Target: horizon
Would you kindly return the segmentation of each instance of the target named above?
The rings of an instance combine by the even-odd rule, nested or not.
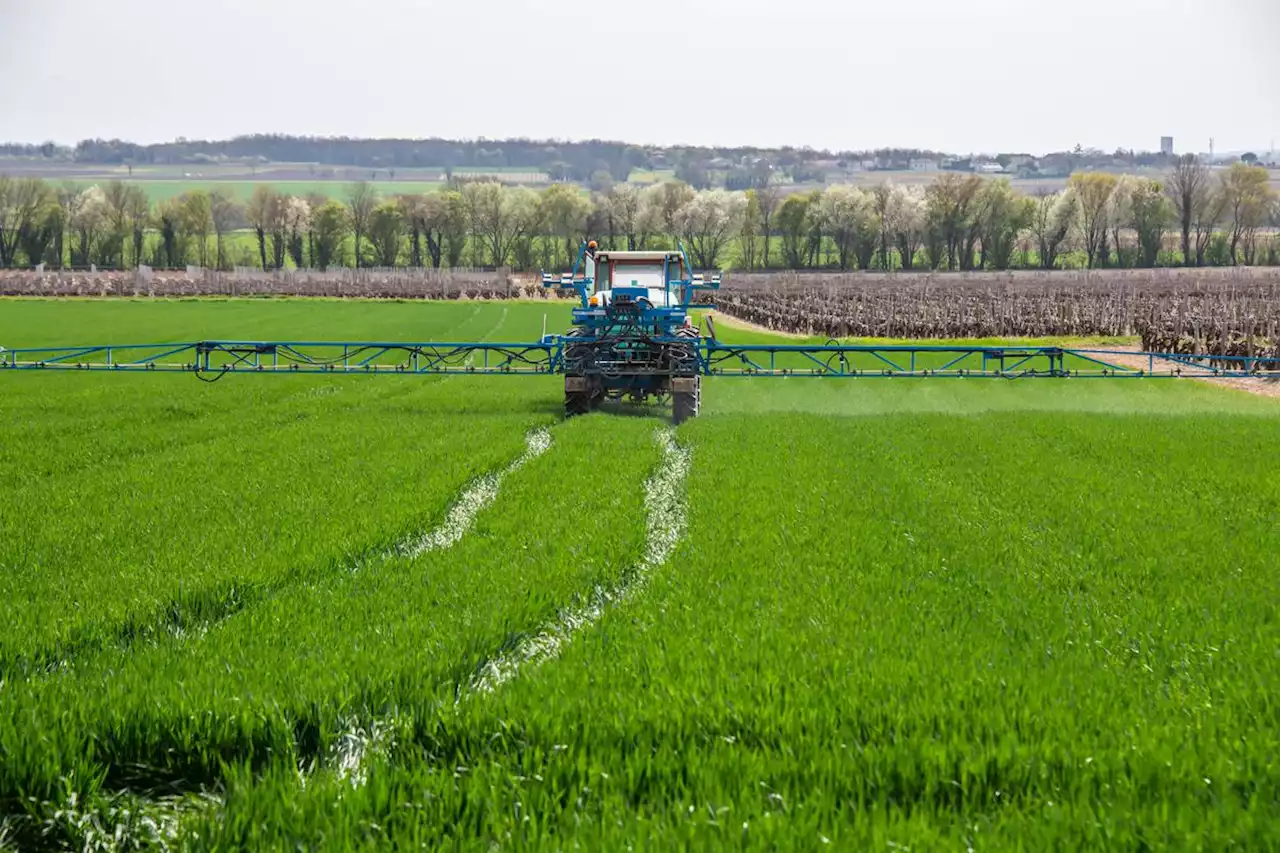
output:
[[[114,141],[146,147],[173,145],[219,145],[238,140],[258,137],[361,142],[410,142],[443,141],[470,144],[485,142],[522,142],[531,144],[574,145],[597,143],[628,145],[649,149],[671,149],[696,148],[716,150],[754,149],[764,151],[795,150],[834,154],[855,153],[872,153],[883,150],[924,151],[960,158],[970,158],[1025,155],[1038,158],[1074,151],[1075,145],[1036,151],[1007,148],[977,151],[947,150],[918,145],[883,146],[859,149],[835,149],[795,144],[768,146],[747,143],[729,144],[647,143],[629,139],[532,137],[526,136],[490,137],[392,136],[374,137],[338,134],[326,135],[293,134],[269,131],[264,131],[217,138],[198,138],[182,136],[152,141],[115,137],[82,137],[72,141],[45,139],[34,141],[0,139],[0,147],[9,146],[37,147],[50,143],[62,149],[74,150],[79,143],[96,141],[109,142]],[[1215,145],[1213,157],[1239,156],[1246,153],[1275,154],[1274,140],[1265,145],[1224,149]],[[1097,151],[1107,155],[1120,151],[1142,154],[1159,153],[1159,145],[1148,147],[1113,146],[1081,146],[1083,151]],[[1179,150],[1178,141],[1174,136],[1175,154],[1209,155],[1208,149]]]

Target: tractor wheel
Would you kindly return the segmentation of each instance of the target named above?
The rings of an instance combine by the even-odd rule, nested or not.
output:
[[[568,369],[581,370],[585,367],[584,362],[589,359],[591,352],[591,347],[566,343],[563,354],[565,364]],[[584,327],[576,326],[569,329],[565,336],[569,338],[593,338],[591,331]]]
[[[697,365],[696,356],[696,346],[700,336],[698,330],[693,327],[681,327],[675,330],[673,337],[690,339],[689,345],[682,344],[672,345],[668,352],[668,359],[671,369],[677,372],[691,371],[696,370]]]
[[[570,375],[565,377],[565,412],[567,417],[589,413],[597,408],[604,395],[604,389],[598,377],[591,377]]]
[[[580,392],[566,392],[565,397],[565,413],[566,417],[572,417],[578,415],[583,415],[589,413],[594,407],[593,395],[589,392]]]
[[[672,400],[673,404],[673,423],[678,425],[698,415],[700,408],[700,376],[676,378],[673,382]]]

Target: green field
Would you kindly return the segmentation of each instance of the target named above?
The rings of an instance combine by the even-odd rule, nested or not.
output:
[[[352,183],[333,180],[238,180],[170,178],[158,179],[134,178],[127,181],[144,189],[153,204],[196,191],[210,192],[218,190],[241,202],[247,201],[258,186],[267,186],[278,193],[299,197],[317,195],[344,200]],[[402,194],[421,194],[442,188],[444,184],[437,181],[405,180],[378,180],[369,182],[384,198]],[[71,182],[85,188],[102,182],[97,181],[77,180]]]
[[[181,375],[0,374],[0,847],[208,849],[685,849],[840,850],[1269,849],[1280,846],[1280,622],[1279,401],[1188,380],[870,380],[709,378],[700,417],[672,431],[660,410],[604,412],[564,421],[555,377],[233,376],[209,385]],[[99,301],[0,300],[0,343],[7,347],[216,338],[521,340],[568,323],[563,305],[260,300]],[[721,329],[741,342],[767,337]]]

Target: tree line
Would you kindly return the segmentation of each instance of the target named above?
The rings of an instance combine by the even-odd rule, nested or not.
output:
[[[927,185],[880,184],[866,188],[838,183],[812,192],[790,192],[772,183],[748,191],[697,190],[678,180],[644,186],[620,183],[589,195],[573,184],[556,184],[539,191],[487,181],[461,182],[433,192],[382,197],[369,182],[346,185],[340,198],[316,195],[291,196],[259,184],[245,203],[220,190],[197,190],[155,204],[140,185],[116,181],[87,188],[0,176],[0,266],[181,266],[285,268],[348,266],[512,267],[520,270],[553,269],[571,263],[581,240],[589,236],[614,249],[670,248],[682,242],[699,268],[998,270],[1280,263],[1280,209],[1264,168],[1237,163],[1217,175],[1193,157],[1184,157],[1163,180],[1105,173],[1076,173],[1063,191],[1022,194],[1006,180],[946,172]]]
[[[605,174],[624,182],[633,169],[696,168],[700,164],[723,159],[738,163],[762,160],[781,170],[814,160],[875,157],[902,159],[925,156],[941,159],[942,153],[912,149],[883,149],[867,152],[832,152],[804,147],[704,146],[643,146],[608,140],[536,140],[523,138],[463,140],[435,138],[421,139],[367,139],[343,137],[312,137],[277,134],[253,134],[225,140],[188,140],[143,144],[117,139],[86,139],[68,147],[49,142],[38,144],[1,143],[0,155],[82,163],[129,165],[192,164],[224,162],[295,163],[387,169],[425,167],[449,171],[455,168],[544,170],[556,180],[589,181],[593,175]]]

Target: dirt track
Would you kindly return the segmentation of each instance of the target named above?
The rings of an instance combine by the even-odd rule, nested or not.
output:
[[[1216,377],[1205,375],[1193,375],[1184,377],[1262,396],[1280,398],[1280,376],[1251,378]],[[1105,360],[1123,367],[1139,370],[1147,370],[1151,367],[1149,358],[1136,354],[1141,352],[1140,348],[1131,346],[1108,346],[1107,349],[1119,350],[1135,353],[1131,356],[1120,355],[1107,356]]]
[[[1183,378],[1190,378],[1228,388],[1263,396],[1280,398],[1280,377],[1238,378],[1203,376],[1189,376]],[[811,336],[799,334],[780,332],[717,311],[712,314],[715,323],[722,327],[755,332],[794,339],[803,339]],[[1123,367],[1138,370],[1149,370],[1151,360],[1138,354],[1142,350],[1137,346],[1109,344],[1102,348],[1109,350],[1131,352],[1131,356],[1119,355],[1106,357],[1107,361]]]

